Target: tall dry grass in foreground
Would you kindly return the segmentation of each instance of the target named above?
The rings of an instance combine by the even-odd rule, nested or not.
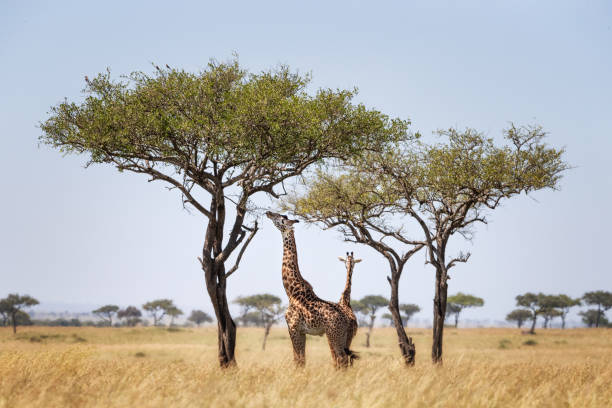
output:
[[[160,328],[34,328],[24,328],[15,336],[7,329],[0,329],[0,407],[201,407],[471,407],[612,407],[612,330],[601,329],[559,330],[540,330],[537,336],[523,336],[514,329],[448,329],[445,338],[445,359],[443,367],[432,367],[429,356],[431,332],[424,329],[411,330],[417,347],[417,365],[407,370],[401,363],[393,329],[378,329],[373,333],[371,349],[363,348],[364,338],[361,333],[354,342],[354,347],[362,357],[351,370],[335,371],[332,367],[325,338],[308,337],[306,369],[298,370],[293,368],[290,343],[285,329],[278,328],[271,333],[266,352],[260,351],[263,329],[240,329],[237,350],[238,365],[236,369],[221,371],[216,362],[216,335],[213,329],[185,329],[170,331]],[[529,339],[538,343],[533,345],[523,344]]]

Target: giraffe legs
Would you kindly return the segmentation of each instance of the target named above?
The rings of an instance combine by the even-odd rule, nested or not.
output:
[[[297,310],[290,304],[286,311],[285,315],[286,323],[287,321],[289,335],[293,346],[294,361],[297,366],[305,366],[305,351],[306,335],[300,328],[301,317],[299,311]]]
[[[336,368],[344,368],[348,367],[349,363],[349,357],[345,349],[346,343],[346,339],[343,339],[335,333],[328,331],[327,333],[327,337],[330,350]]]
[[[305,344],[306,342],[305,337],[306,337],[305,333],[299,331],[295,328],[290,327],[289,330],[290,339],[291,339],[293,347],[294,361],[296,365],[301,367],[305,365]]]

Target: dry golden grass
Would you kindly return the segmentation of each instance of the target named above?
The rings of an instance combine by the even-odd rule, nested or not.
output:
[[[279,328],[271,332],[266,352],[260,351],[262,329],[238,329],[237,369],[221,371],[216,362],[216,335],[214,329],[184,329],[172,332],[159,328],[55,328],[25,327],[15,336],[7,329],[0,329],[0,407],[201,407],[569,407],[612,407],[612,330],[601,329],[555,330],[540,330],[537,336],[524,336],[514,329],[447,329],[445,339],[445,358],[443,367],[433,367],[429,360],[430,331],[425,329],[410,330],[417,347],[417,365],[406,369],[399,360],[395,334],[392,329],[377,329],[373,336],[373,348],[363,348],[363,334],[358,335],[353,346],[362,357],[351,370],[335,371],[332,367],[325,338],[308,336],[307,367],[301,370],[293,368],[291,349],[286,330]],[[524,345],[526,340],[536,340],[536,345]]]

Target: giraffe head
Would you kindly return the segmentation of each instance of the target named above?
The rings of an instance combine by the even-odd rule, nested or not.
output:
[[[293,224],[298,223],[298,220],[290,220],[287,216],[276,213],[267,210],[266,215],[283,234],[293,230]]]
[[[353,269],[355,264],[361,262],[361,259],[354,259],[353,252],[346,252],[346,258],[341,257],[337,258],[342,262],[345,263],[347,270],[352,272]]]

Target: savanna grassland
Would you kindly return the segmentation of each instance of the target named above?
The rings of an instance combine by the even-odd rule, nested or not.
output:
[[[0,328],[0,407],[261,407],[612,407],[612,330],[604,329],[540,330],[536,336],[521,335],[517,329],[446,329],[444,365],[436,368],[430,363],[431,331],[426,329],[410,329],[417,348],[417,362],[414,368],[405,368],[400,361],[394,329],[376,329],[372,337],[372,348],[365,349],[363,333],[358,334],[353,347],[362,356],[354,367],[345,371],[335,371],[332,366],[325,338],[308,336],[306,369],[293,368],[290,341],[284,328],[273,329],[265,352],[261,350],[263,329],[239,328],[237,351],[238,368],[220,371],[216,358],[216,332],[213,328],[168,330],[164,328],[71,328],[24,327],[14,336],[9,328]]]

